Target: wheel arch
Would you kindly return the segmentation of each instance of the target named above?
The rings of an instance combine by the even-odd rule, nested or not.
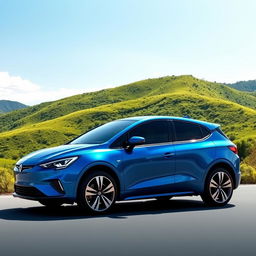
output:
[[[119,197],[120,193],[121,187],[120,179],[117,174],[114,167],[109,165],[105,163],[96,163],[94,164],[89,166],[84,170],[82,174],[79,178],[79,180],[76,187],[76,195],[77,197],[78,190],[81,183],[84,178],[92,173],[96,171],[103,171],[107,173],[113,177],[117,185],[118,195]]]
[[[237,183],[236,178],[235,171],[231,164],[231,163],[228,162],[224,160],[223,160],[213,163],[207,172],[207,173],[204,180],[204,185],[208,177],[213,170],[217,168],[224,168],[228,171],[232,178],[234,185],[235,188]]]

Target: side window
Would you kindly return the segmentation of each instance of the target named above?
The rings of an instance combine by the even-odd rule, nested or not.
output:
[[[119,148],[124,146],[127,141],[127,133],[126,133],[122,135],[112,143],[111,148]]]
[[[204,126],[200,126],[201,128],[203,138],[208,137],[206,136],[210,135],[210,131],[205,127]]]
[[[216,131],[226,138],[228,138],[225,134],[221,129],[219,126],[217,129],[216,127]]]
[[[174,120],[173,122],[174,124],[176,135],[176,141],[181,141],[192,140],[201,139],[204,137],[205,137],[201,129],[200,125],[191,122],[187,122]]]
[[[169,126],[168,121],[153,121],[148,123],[142,124],[136,127],[129,132],[129,137],[136,136],[140,136],[145,138],[145,144],[149,144],[160,143],[169,142]]]

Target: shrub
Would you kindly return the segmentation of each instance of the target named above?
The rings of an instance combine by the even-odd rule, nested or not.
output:
[[[251,153],[252,148],[252,144],[250,142],[243,140],[242,141],[237,143],[237,144],[239,155],[242,161],[243,160]]]
[[[0,193],[5,193],[12,192],[13,190],[14,179],[13,175],[9,172],[7,168],[0,167]]]
[[[241,163],[241,168],[242,178],[241,183],[246,184],[255,184],[256,182],[256,169],[255,169],[251,166],[244,163],[242,165]]]

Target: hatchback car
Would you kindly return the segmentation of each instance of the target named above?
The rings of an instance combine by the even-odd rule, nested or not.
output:
[[[19,160],[14,169],[16,179],[14,196],[38,201],[45,206],[59,206],[64,203],[76,203],[82,208],[92,212],[104,212],[110,209],[116,201],[137,199],[154,198],[161,200],[168,200],[172,197],[177,196],[200,195],[206,204],[214,206],[222,206],[228,203],[232,196],[233,190],[237,188],[240,182],[239,158],[236,146],[228,139],[217,124],[195,120],[188,118],[152,116],[133,117],[110,122],[87,132],[64,145],[34,152]]]

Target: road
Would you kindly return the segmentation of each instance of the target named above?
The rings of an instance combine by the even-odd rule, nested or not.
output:
[[[130,255],[157,255],[161,256],[168,255],[255,255],[256,247],[256,185],[244,185],[235,191],[233,198],[228,206],[224,208],[208,208],[204,206],[199,197],[192,197],[174,198],[166,203],[160,203],[154,200],[126,202],[116,204],[111,214],[96,217],[85,215],[75,206],[64,206],[57,210],[50,210],[33,201],[22,200],[11,196],[0,196],[0,252],[2,256],[9,255],[69,255],[73,256],[80,255],[117,255],[121,256]]]

